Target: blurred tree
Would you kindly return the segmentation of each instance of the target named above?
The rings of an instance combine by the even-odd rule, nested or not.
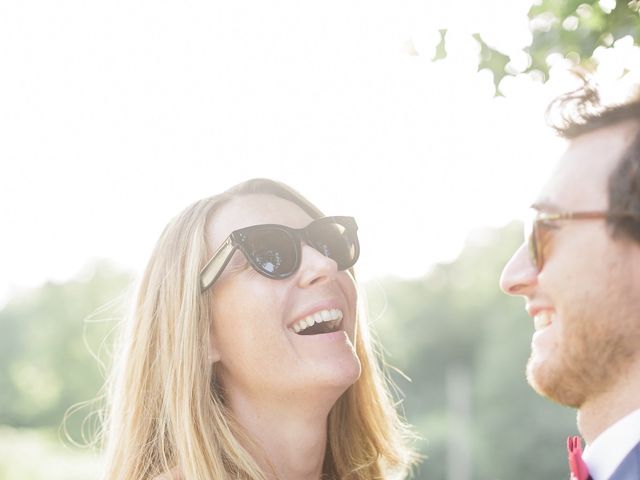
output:
[[[369,304],[378,334],[387,352],[387,360],[412,378],[410,383],[400,377],[394,378],[405,396],[404,407],[408,418],[425,440],[420,446],[426,457],[418,478],[434,480],[452,479],[454,475],[446,466],[460,429],[469,431],[468,441],[471,452],[471,479],[539,478],[562,478],[566,476],[566,457],[563,453],[564,438],[575,431],[575,412],[542,400],[527,384],[524,373],[532,331],[532,320],[526,316],[522,300],[508,297],[499,290],[498,279],[503,266],[522,240],[521,225],[513,224],[501,230],[475,232],[458,259],[449,264],[436,266],[425,278],[414,280],[389,279],[368,285]],[[459,425],[465,421],[451,398],[451,377],[454,372],[466,372],[470,380],[469,390],[471,410],[469,425]],[[536,451],[534,458],[529,455],[530,451]],[[458,448],[467,449],[463,442]]]
[[[480,46],[479,70],[488,69],[493,75],[496,92],[499,93],[499,83],[505,76],[536,72],[545,81],[548,77],[550,66],[547,58],[552,54],[558,54],[572,63],[590,69],[594,68],[593,53],[599,47],[610,48],[615,41],[630,35],[636,45],[640,45],[640,0],[534,0],[528,14],[532,36],[531,43],[524,50],[528,58],[528,65],[523,69],[513,65],[511,57],[498,49],[486,44],[479,32],[473,35]],[[438,53],[434,59],[446,58],[445,37],[441,30],[441,41],[437,49]]]
[[[114,324],[113,317],[122,315],[118,301],[130,280],[130,276],[113,268],[105,263],[99,263],[76,280],[60,284],[49,283],[13,300],[0,311],[0,423],[16,427],[45,427],[58,428],[66,410],[75,403],[94,399],[104,381],[97,361],[90,352],[98,353]],[[80,438],[80,427],[85,415],[72,415],[67,424],[74,439]]]

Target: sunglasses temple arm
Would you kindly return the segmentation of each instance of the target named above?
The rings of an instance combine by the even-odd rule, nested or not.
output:
[[[207,263],[201,271],[200,280],[201,291],[203,292],[211,286],[215,282],[230,260],[236,248],[231,239],[229,238],[214,254],[210,261]]]

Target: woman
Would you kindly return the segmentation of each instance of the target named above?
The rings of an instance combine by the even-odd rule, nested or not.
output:
[[[221,194],[195,203],[169,223],[159,240],[142,279],[133,313],[124,330],[110,388],[109,414],[106,425],[107,455],[106,479],[360,479],[403,478],[414,457],[405,444],[406,429],[397,415],[373,353],[365,322],[357,313],[357,293],[352,269],[359,252],[355,221],[349,217],[326,217],[300,194],[278,182],[254,178]]]

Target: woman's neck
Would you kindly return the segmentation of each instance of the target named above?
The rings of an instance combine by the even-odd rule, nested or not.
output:
[[[315,402],[301,402],[299,398],[293,399],[280,399],[268,402],[263,398],[256,400],[242,396],[234,396],[228,399],[234,416],[251,441],[246,447],[252,455],[269,479],[306,480],[320,480],[325,455],[327,436],[327,418],[332,404],[322,406]]]

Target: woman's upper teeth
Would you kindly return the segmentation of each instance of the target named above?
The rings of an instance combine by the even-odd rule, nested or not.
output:
[[[296,333],[298,333],[315,324],[325,322],[333,321],[337,320],[338,321],[342,319],[344,313],[339,309],[325,309],[314,313],[300,320],[292,325],[291,329]]]

